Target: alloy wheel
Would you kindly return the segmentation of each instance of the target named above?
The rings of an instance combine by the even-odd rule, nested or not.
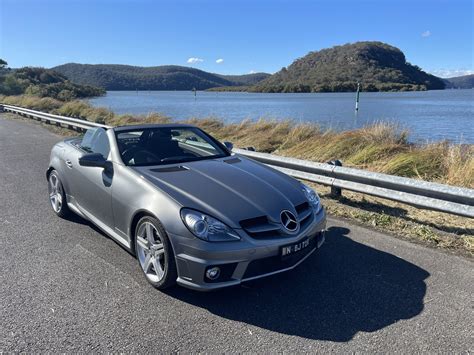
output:
[[[56,174],[52,173],[49,177],[49,181],[48,186],[50,201],[53,209],[57,214],[61,211],[63,200],[62,187],[58,177]]]
[[[147,278],[154,283],[158,282],[165,276],[165,254],[163,240],[155,226],[150,222],[146,221],[139,226],[136,238],[137,238],[137,252],[141,268],[142,268]]]

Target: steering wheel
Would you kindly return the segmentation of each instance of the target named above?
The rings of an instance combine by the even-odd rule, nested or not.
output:
[[[157,163],[161,159],[154,154],[146,150],[141,147],[131,147],[133,148],[126,149],[122,154],[122,160],[123,160],[125,164],[129,164],[130,160],[134,159],[136,165],[137,161],[135,160],[145,161],[145,163],[148,159],[146,158],[151,158],[151,161],[156,161]],[[136,159],[139,158],[141,159]]]
[[[121,155],[123,162],[127,164],[133,157],[137,151],[138,151],[142,149],[141,147],[133,146],[123,151],[123,152]]]

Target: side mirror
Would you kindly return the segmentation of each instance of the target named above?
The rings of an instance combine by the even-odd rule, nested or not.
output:
[[[222,143],[224,144],[224,146],[230,151],[232,151],[234,146],[233,143],[229,142],[230,141],[226,141]]]
[[[106,168],[106,166],[107,160],[99,153],[87,153],[89,154],[85,154],[79,158],[79,165],[82,166],[91,167],[95,167]]]

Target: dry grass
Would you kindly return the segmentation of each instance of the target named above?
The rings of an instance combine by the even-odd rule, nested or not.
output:
[[[64,102],[51,98],[40,98],[32,96],[6,96],[0,95],[0,103],[28,108],[36,110],[50,112],[62,106]]]
[[[258,151],[272,153],[304,159],[322,162],[338,159],[342,160],[344,165],[379,172],[401,176],[417,178],[459,186],[474,187],[474,145],[453,145],[446,142],[417,145],[408,142],[408,135],[406,131],[400,129],[397,125],[385,123],[378,123],[354,130],[341,132],[329,131],[323,131],[317,125],[309,124],[294,124],[289,121],[275,121],[262,119],[255,122],[249,120],[236,124],[226,124],[216,118],[194,119],[186,121],[200,127],[222,140],[231,140],[239,147],[254,146]]]
[[[90,106],[87,102],[78,100],[65,103],[65,104],[53,112],[60,115],[79,118],[99,123],[108,123],[114,119],[114,113],[109,110],[105,108],[94,108]]]

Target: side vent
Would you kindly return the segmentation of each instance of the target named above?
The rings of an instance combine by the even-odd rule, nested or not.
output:
[[[150,171],[158,173],[176,172],[181,171],[185,171],[189,169],[183,166],[170,166],[172,167],[167,167],[151,169]]]
[[[226,160],[222,160],[226,163],[230,164],[234,164],[242,161],[239,158],[235,157],[236,158],[231,158]]]

